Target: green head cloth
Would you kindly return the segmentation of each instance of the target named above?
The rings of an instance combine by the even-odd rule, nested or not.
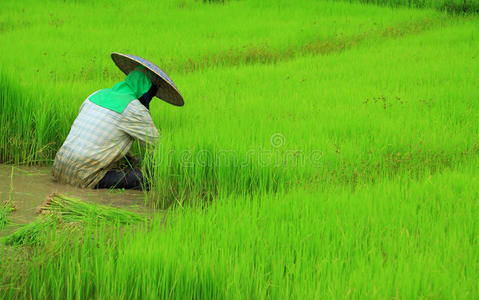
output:
[[[124,81],[119,82],[109,89],[103,89],[90,96],[89,100],[98,105],[121,114],[130,102],[139,98],[150,89],[152,82],[144,72],[151,72],[142,66],[139,66],[129,73]]]

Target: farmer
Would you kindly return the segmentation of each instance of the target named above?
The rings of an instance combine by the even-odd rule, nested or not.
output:
[[[134,161],[128,153],[135,139],[139,140],[143,145],[148,144],[154,145],[158,140],[159,136],[158,131],[150,115],[149,108],[150,101],[156,96],[174,105],[182,106],[184,102],[176,87],[169,77],[155,65],[148,61],[136,56],[113,53],[112,58],[118,67],[127,75],[125,80],[117,83],[112,88],[100,90],[92,94],[84,101],[67,137],[64,143],[56,155],[52,172],[54,177],[58,182],[85,188],[114,188],[137,189],[144,188],[145,171],[135,165]],[[119,161],[126,161],[126,167],[118,168]]]

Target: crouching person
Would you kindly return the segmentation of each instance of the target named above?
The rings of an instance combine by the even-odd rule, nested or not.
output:
[[[171,81],[164,73],[158,73],[153,64],[148,65],[138,63],[132,67],[131,62],[145,62],[140,57],[118,54],[112,54],[114,61],[127,75],[125,80],[117,83],[112,88],[100,90],[89,96],[82,104],[79,113],[72,126],[68,136],[56,155],[52,170],[53,176],[57,182],[85,188],[114,188],[137,189],[145,188],[145,178],[147,174],[138,166],[133,163],[129,163],[122,169],[116,168],[120,160],[126,157],[135,139],[139,140],[142,144],[156,144],[159,137],[158,131],[151,117],[149,110],[149,104],[153,97],[157,95],[159,86],[165,80],[164,76]],[[180,95],[181,102],[175,105],[184,104]],[[170,89],[171,95],[171,86],[165,86]]]

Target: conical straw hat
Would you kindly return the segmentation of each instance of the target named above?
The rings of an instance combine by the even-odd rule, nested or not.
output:
[[[184,102],[183,98],[179,92],[177,88],[173,82],[165,72],[161,70],[158,66],[147,60],[137,56],[133,55],[124,54],[113,52],[111,56],[114,62],[118,67],[122,71],[126,74],[128,74],[138,66],[141,65],[147,68],[152,71],[154,75],[151,79],[154,85],[158,86],[158,90],[155,96],[173,105],[178,106],[183,106]]]

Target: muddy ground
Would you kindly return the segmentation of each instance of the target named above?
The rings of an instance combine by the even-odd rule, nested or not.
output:
[[[56,183],[51,175],[51,169],[48,167],[32,167],[5,165],[0,165],[0,203],[7,200],[12,200],[16,211],[11,213],[9,220],[15,224],[23,224],[31,222],[36,216],[37,210],[51,193],[60,193],[81,199],[89,202],[103,204],[126,209],[143,212],[147,210],[144,205],[147,194],[141,191],[121,190],[102,190],[82,189]],[[14,229],[15,226],[11,226],[5,231],[0,233],[1,236]]]

